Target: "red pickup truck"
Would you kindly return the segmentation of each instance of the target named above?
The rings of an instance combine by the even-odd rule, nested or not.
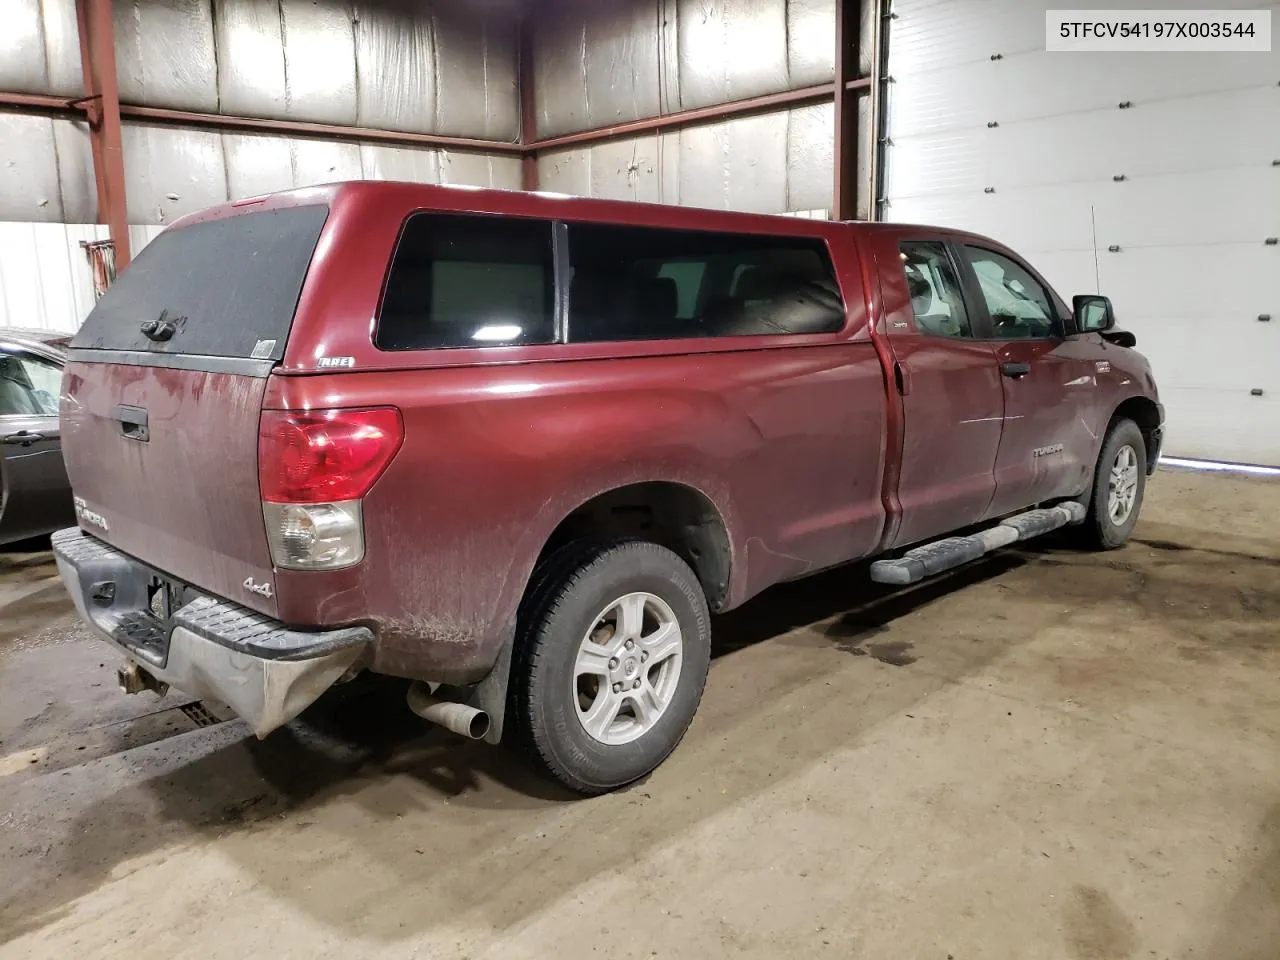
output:
[[[83,617],[127,657],[120,679],[126,691],[177,689],[229,703],[260,737],[295,716],[327,688],[364,670],[411,679],[409,705],[422,716],[473,738],[516,738],[547,771],[584,794],[608,790],[647,774],[674,749],[694,715],[708,671],[711,613],[732,609],[772,585],[865,557],[873,579],[904,584],[973,559],[987,550],[1070,523],[1094,547],[1118,547],[1132,531],[1160,444],[1164,416],[1147,362],[1115,324],[1105,297],[1078,296],[1070,309],[1016,253],[982,236],[928,227],[819,221],[507,192],[389,183],[344,183],[236,202],[184,218],[155,239],[98,303],[71,345],[61,401],[62,431],[79,524],[53,538],[61,573]]]

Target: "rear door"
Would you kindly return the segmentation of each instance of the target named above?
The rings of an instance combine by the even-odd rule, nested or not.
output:
[[[901,520],[888,546],[905,546],[979,521],[987,510],[995,490],[994,471],[1003,420],[1003,396],[994,348],[980,337],[973,306],[968,302],[952,250],[942,237],[907,232],[877,231],[873,236],[883,299],[884,330],[894,356],[895,387],[901,398],[904,421],[900,472],[896,488]]]
[[[150,243],[98,303],[71,344],[62,409],[64,454],[82,528],[172,577],[274,615],[276,597],[244,588],[246,581],[274,582],[259,492],[257,452],[260,411],[269,373],[282,357],[306,274],[328,212],[322,204],[241,213],[166,231]]]
[[[70,489],[61,456],[58,415],[58,398],[62,373],[61,365],[53,358],[18,346],[0,343],[0,545],[46,533],[73,522]]]
[[[1009,253],[973,244],[958,244],[957,253],[981,323],[998,360],[1004,399],[1003,423],[995,469],[995,493],[985,516],[992,519],[1047,500],[1079,494],[1087,484],[1100,442],[1095,407],[1099,401],[1094,360],[1082,354],[1079,343],[1065,339],[1061,306],[1051,290],[1028,266]]]

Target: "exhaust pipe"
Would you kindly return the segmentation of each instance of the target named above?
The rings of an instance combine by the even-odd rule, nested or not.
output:
[[[441,700],[433,695],[431,686],[418,680],[412,684],[407,695],[408,706],[416,714],[461,736],[473,739],[483,739],[489,731],[490,719],[485,711],[458,702]]]

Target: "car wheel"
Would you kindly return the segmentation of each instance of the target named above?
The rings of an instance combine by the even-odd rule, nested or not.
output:
[[[1145,493],[1146,469],[1146,447],[1142,432],[1132,420],[1120,419],[1112,424],[1104,440],[1095,472],[1091,499],[1083,530],[1088,545],[1096,549],[1109,550],[1123,545],[1129,538],[1137,522]]]
[[[691,568],[673,552],[651,542],[628,541],[590,548],[567,548],[548,564],[555,572],[543,575],[524,618],[513,678],[513,721],[533,760],[574,791],[588,795],[603,793],[640,778],[658,766],[678,745],[693,718],[704,688],[710,657],[709,613],[701,586]]]

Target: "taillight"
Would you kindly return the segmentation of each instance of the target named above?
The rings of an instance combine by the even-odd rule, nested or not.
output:
[[[292,569],[334,569],[359,563],[364,555],[361,500],[394,458],[403,441],[403,425],[398,409],[388,407],[305,412],[265,411],[261,414],[259,444],[259,473],[264,515],[273,561],[277,566]]]

